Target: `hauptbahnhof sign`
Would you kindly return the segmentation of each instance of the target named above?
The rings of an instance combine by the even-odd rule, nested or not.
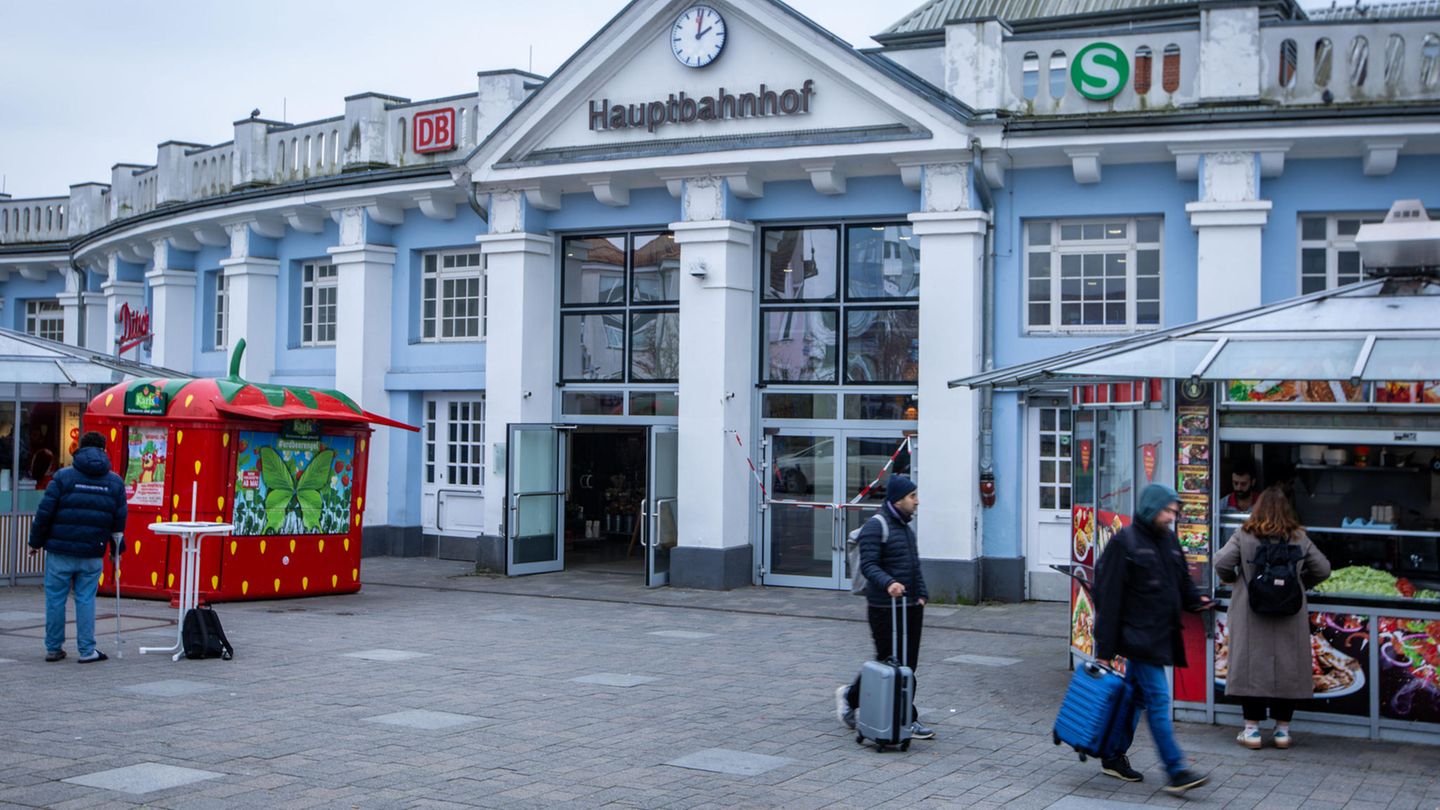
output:
[[[810,113],[811,100],[816,93],[813,79],[806,79],[799,88],[777,90],[761,83],[758,92],[730,93],[723,86],[713,95],[694,97],[683,91],[669,94],[667,99],[636,103],[612,103],[609,98],[589,101],[588,128],[593,131],[645,128],[649,133],[664,125],[780,116],[803,115]]]

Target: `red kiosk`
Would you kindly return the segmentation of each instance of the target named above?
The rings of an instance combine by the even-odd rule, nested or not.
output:
[[[367,411],[339,391],[247,382],[237,375],[245,343],[240,340],[232,357],[230,375],[222,378],[135,379],[115,385],[93,399],[84,418],[85,429],[105,434],[112,466],[125,480],[129,509],[120,591],[127,597],[171,599],[177,595],[182,567],[180,538],[148,530],[151,524],[193,519],[235,525],[230,537],[204,537],[200,552],[199,601],[211,602],[358,592],[361,534],[371,424],[418,429]],[[108,558],[101,585],[114,574]]]

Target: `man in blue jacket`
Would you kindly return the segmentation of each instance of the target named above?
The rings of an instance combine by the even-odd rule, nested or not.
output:
[[[107,660],[107,656],[96,648],[94,635],[96,595],[106,550],[116,535],[116,554],[123,553],[123,540],[117,537],[126,528],[127,504],[123,479],[111,471],[103,434],[91,431],[83,435],[71,466],[56,473],[47,487],[32,524],[29,542],[31,556],[45,549],[46,662],[58,661],[66,657],[63,648],[67,597],[73,588],[75,605],[77,644],[80,664]]]
[[[903,475],[891,475],[887,483],[885,504],[864,525],[858,537],[861,570],[866,578],[867,616],[878,660],[888,659],[892,651],[892,633],[899,634],[904,625],[892,629],[892,598],[903,598],[909,633],[901,641],[905,644],[906,666],[917,668],[923,620],[923,607],[929,598],[922,572],[915,532],[912,523],[918,507],[917,487],[913,480]],[[851,685],[838,687],[836,691],[836,714],[846,726],[853,729],[860,696],[859,676]],[[934,739],[935,732],[922,724],[912,705],[911,737],[915,739]]]

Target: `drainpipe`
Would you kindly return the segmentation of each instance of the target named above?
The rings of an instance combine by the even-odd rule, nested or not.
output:
[[[983,251],[982,290],[982,371],[987,372],[994,370],[995,291],[994,286],[994,224],[993,219],[986,226]],[[993,434],[993,387],[985,386],[981,388],[981,441],[979,467],[982,501],[987,508],[994,503]],[[982,210],[993,216],[993,195],[983,170],[981,145],[978,139],[972,139],[971,148],[973,173]]]

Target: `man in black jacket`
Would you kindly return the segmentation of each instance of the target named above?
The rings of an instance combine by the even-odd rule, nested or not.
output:
[[[107,656],[96,648],[94,635],[96,595],[108,544],[114,543],[117,555],[123,552],[123,539],[118,536],[124,529],[128,511],[123,480],[112,471],[105,450],[105,438],[100,433],[88,432],[82,436],[71,467],[58,471],[49,483],[33,520],[29,542],[31,556],[45,549],[46,661],[58,661],[66,657],[63,648],[67,596],[74,589],[77,644],[80,664],[107,660]]]
[[[893,475],[888,479],[885,504],[864,525],[858,537],[861,570],[866,578],[867,614],[878,661],[888,659],[892,652],[892,633],[899,633],[904,626],[892,628],[892,598],[902,598],[908,624],[908,635],[904,637],[906,664],[913,669],[918,666],[918,656],[923,625],[923,607],[929,598],[922,572],[915,532],[912,523],[918,504],[917,488],[912,479],[903,475]],[[836,712],[840,720],[850,728],[855,728],[855,711],[859,703],[860,683],[858,675],[853,684],[839,686],[836,691]],[[912,705],[911,737],[915,739],[934,739],[935,732],[922,724]]]
[[[1132,524],[1119,531],[1106,546],[1097,565],[1095,641],[1098,660],[1125,657],[1125,680],[1133,690],[1132,714],[1125,727],[1132,736],[1142,708],[1146,714],[1150,730],[1168,774],[1167,792],[1179,794],[1206,783],[1207,777],[1189,770],[1175,739],[1165,667],[1187,665],[1181,635],[1182,611],[1198,612],[1214,606],[1208,598],[1200,594],[1191,580],[1182,551],[1173,530],[1180,508],[1180,499],[1174,488],[1152,483],[1141,492]],[[1102,772],[1125,781],[1140,782],[1144,777],[1128,764],[1129,738],[1117,756],[1102,761]]]

